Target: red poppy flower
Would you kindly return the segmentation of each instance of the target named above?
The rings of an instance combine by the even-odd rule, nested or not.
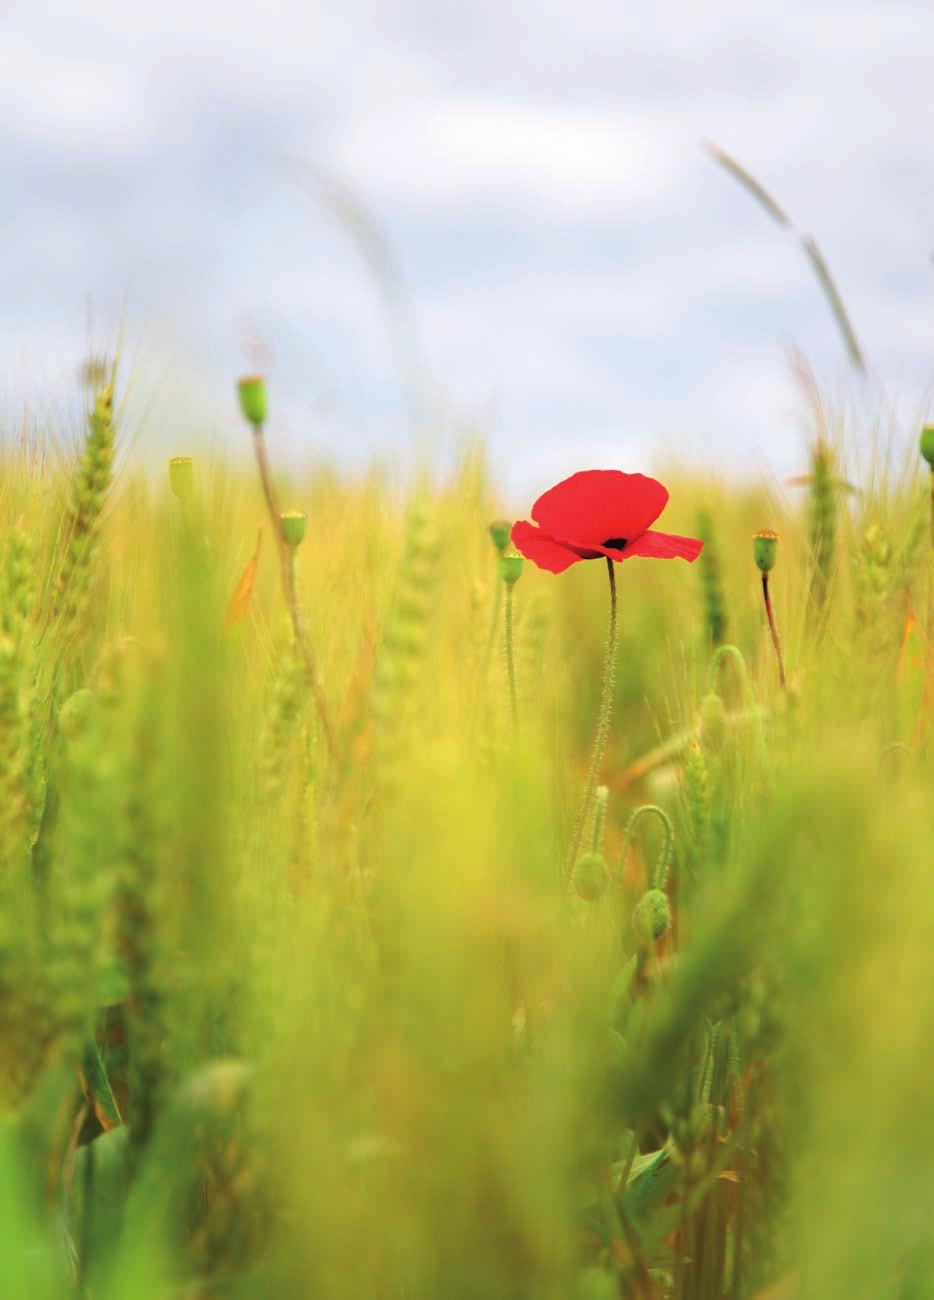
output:
[[[517,549],[540,568],[559,574],[579,560],[606,557],[617,562],[631,557],[680,558],[693,562],[702,550],[703,541],[649,529],[667,504],[669,494],[664,485],[651,477],[614,470],[588,470],[575,473],[541,495],[530,512],[537,527],[526,521],[516,522],[510,535]]]

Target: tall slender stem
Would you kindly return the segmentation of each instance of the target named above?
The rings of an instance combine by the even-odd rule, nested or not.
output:
[[[610,558],[606,557],[610,591],[610,620],[602,673],[601,691],[596,727],[583,799],[578,813],[565,867],[564,877],[565,885],[569,884],[583,838],[609,731],[614,693],[617,630],[617,596],[614,563]]]
[[[489,629],[484,652],[483,665],[485,675],[494,644],[499,621],[499,612],[504,582],[498,570],[497,571]]]
[[[778,662],[780,682],[783,689],[786,684],[785,672],[779,638],[772,608],[768,584],[768,572],[762,572],[762,585],[764,601],[773,644]]]
[[[283,592],[296,639],[329,751],[333,757],[336,753],[336,743],[327,705],[318,674],[316,658],[306,629],[303,622],[297,598],[294,570],[289,547],[282,533],[281,514],[272,482],[262,425],[256,425],[254,429],[253,442],[264,495],[279,556]]]
[[[514,659],[513,612],[513,592],[514,584],[510,583],[506,585],[505,622],[505,639],[506,661],[513,732],[518,730],[518,710]]]

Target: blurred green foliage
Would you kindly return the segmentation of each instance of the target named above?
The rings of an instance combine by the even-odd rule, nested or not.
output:
[[[446,483],[402,501],[376,476],[279,486],[309,517],[295,560],[297,589],[339,741],[328,754],[268,543],[249,568],[265,513],[257,484],[222,464],[194,463],[182,496],[126,467],[114,483],[112,403],[99,393],[78,456],[50,462],[9,451],[0,470],[0,1289],[3,1300],[74,1296],[506,1298],[915,1297],[934,1295],[934,1232],[930,1207],[934,1104],[926,1069],[934,1028],[934,799],[926,735],[927,489],[923,473],[834,500],[833,551],[813,508],[784,508],[763,492],[672,477],[667,527],[684,531],[700,509],[716,565],[621,564],[616,696],[594,842],[570,892],[561,867],[587,760],[606,626],[604,566],[583,564],[557,579],[527,564],[512,603],[517,729],[507,686],[496,539],[487,529],[502,511],[475,450]],[[749,539],[761,527],[782,534],[771,590],[790,674],[786,693],[777,682]],[[710,650],[728,631],[735,644],[708,673]]]

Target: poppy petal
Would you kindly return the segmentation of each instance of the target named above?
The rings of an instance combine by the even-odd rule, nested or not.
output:
[[[582,557],[562,545],[542,530],[525,521],[519,521],[513,525],[511,536],[513,543],[522,554],[541,568],[556,574],[560,573],[579,561]]]
[[[703,547],[703,541],[694,538],[648,530],[617,554],[622,560],[633,556],[665,559],[680,558],[692,562],[698,557]]]
[[[564,538],[586,547],[600,546],[609,538],[636,539],[656,520],[668,501],[668,490],[657,480],[638,473],[631,474],[616,470],[585,470],[574,474],[540,496],[531,510],[532,517],[550,536]]]

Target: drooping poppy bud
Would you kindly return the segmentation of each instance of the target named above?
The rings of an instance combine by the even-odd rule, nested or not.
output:
[[[769,573],[774,566],[777,556],[778,535],[772,530],[761,530],[754,535],[753,544],[753,553],[756,566],[763,573]]]
[[[178,500],[185,504],[191,500],[194,489],[194,478],[193,461],[190,456],[172,457],[169,462],[169,481],[171,490]]]
[[[633,927],[638,939],[645,943],[651,943],[661,938],[668,930],[671,919],[670,903],[664,891],[657,889],[650,889],[640,899],[633,912]]]
[[[297,548],[305,538],[307,523],[307,513],[299,511],[284,511],[280,516],[280,520],[283,537],[289,547],[293,549]]]
[[[257,375],[241,378],[238,382],[238,390],[241,409],[245,419],[257,429],[263,425],[267,416],[267,397],[264,377]]]

